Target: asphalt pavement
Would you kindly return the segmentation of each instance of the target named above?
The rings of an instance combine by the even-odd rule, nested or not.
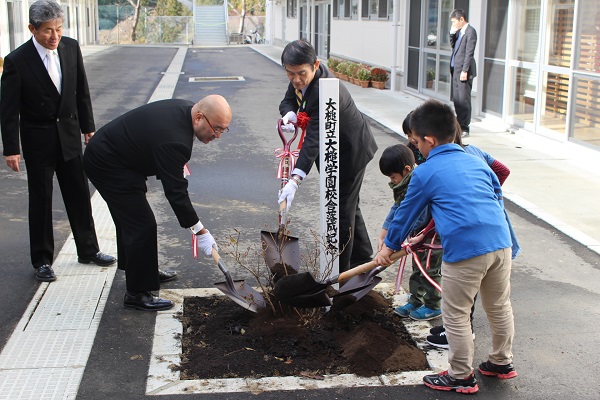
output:
[[[123,309],[124,275],[112,268],[101,271],[82,270],[71,262],[69,227],[58,189],[55,198],[54,211],[58,282],[38,285],[29,264],[25,173],[16,174],[4,168],[0,176],[3,200],[0,204],[0,272],[0,300],[5,307],[0,317],[0,399],[51,398],[103,399],[170,398],[233,399],[322,399],[449,398],[458,395],[434,391],[419,384],[360,387],[351,384],[321,389],[247,391],[243,392],[206,391],[188,386],[186,391],[173,392],[182,383],[170,382],[157,390],[154,351],[160,340],[154,338],[163,316]],[[504,187],[508,211],[524,252],[513,263],[513,303],[516,324],[515,365],[520,377],[505,382],[479,376],[479,397],[497,399],[596,398],[600,385],[594,377],[600,370],[596,361],[600,342],[594,330],[600,318],[598,309],[600,252],[600,158],[597,151],[570,143],[561,143],[524,131],[510,132],[504,124],[490,119],[474,122],[468,143],[476,145],[507,165],[512,171]],[[256,245],[260,229],[275,226],[277,189],[275,149],[281,145],[275,131],[277,107],[288,82],[278,62],[281,48],[263,45],[222,48],[187,48],[124,46],[89,46],[82,48],[98,127],[125,112],[164,95],[194,100],[212,92],[226,96],[235,114],[230,132],[211,145],[196,144],[191,161],[190,194],[203,222],[219,240],[238,233],[241,244]],[[386,178],[378,172],[377,160],[385,147],[403,141],[400,125],[406,114],[425,100],[412,94],[366,89],[346,84],[362,112],[369,117],[380,150],[368,168],[361,198],[369,232],[374,242],[392,200]],[[179,227],[157,180],[148,178],[149,198],[159,225],[159,255],[162,268],[177,270],[180,278],[164,285],[164,296],[193,288],[209,288],[223,277],[208,259],[192,259],[188,232]],[[307,240],[318,226],[318,179],[314,170],[298,193],[291,213],[293,234]],[[69,302],[75,305],[88,291],[89,276],[98,276],[98,306],[77,327],[56,326],[57,314],[70,315],[64,298],[71,290],[52,290],[70,278],[83,294],[70,295]],[[489,329],[481,308],[475,315],[476,363],[483,361],[490,346]],[[98,195],[94,195],[95,220],[100,221],[103,249],[114,252],[111,227]],[[90,348],[63,339],[83,331]],[[198,81],[194,77],[244,77],[240,80]],[[231,267],[237,277],[245,278],[244,271]],[[385,280],[391,283],[394,274],[387,270]],[[65,361],[52,356],[68,353]],[[36,359],[28,365],[23,354]]]

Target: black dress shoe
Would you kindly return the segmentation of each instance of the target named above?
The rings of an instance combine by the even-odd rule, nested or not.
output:
[[[51,266],[46,264],[35,269],[35,275],[37,279],[37,280],[45,282],[51,282],[56,280],[56,276]]]
[[[133,308],[138,310],[149,311],[156,311],[171,309],[174,305],[172,301],[166,299],[162,299],[154,295],[150,292],[142,292],[136,293],[127,291],[124,296],[124,307],[129,308]]]
[[[99,266],[108,266],[113,264],[116,262],[116,258],[112,256],[105,254],[99,251],[97,254],[91,257],[78,257],[78,262],[84,264],[94,263]]]
[[[176,279],[177,277],[177,272],[170,270],[164,270],[158,269],[159,275],[159,281],[162,283],[171,281]]]

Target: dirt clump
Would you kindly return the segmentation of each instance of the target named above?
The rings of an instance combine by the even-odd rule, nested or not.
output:
[[[333,308],[327,314],[319,310],[297,312],[292,309],[282,307],[276,316],[269,308],[262,309],[257,313],[248,312],[223,296],[185,298],[184,303],[182,348],[181,379],[212,379],[217,378],[283,376],[301,376],[319,379],[328,374],[354,373],[360,376],[374,376],[390,372],[398,372],[429,369],[424,353],[417,348],[398,317],[393,315],[390,301],[377,292],[370,292],[367,296],[344,308]]]

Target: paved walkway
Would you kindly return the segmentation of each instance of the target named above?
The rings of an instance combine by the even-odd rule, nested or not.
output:
[[[505,198],[543,220],[587,247],[600,254],[600,180],[600,152],[569,142],[561,143],[530,132],[520,130],[515,133],[508,132],[506,123],[491,118],[471,123],[471,135],[465,142],[479,147],[509,167],[511,173],[503,187]],[[425,100],[406,92],[395,92],[370,88],[365,89],[353,84],[345,83],[360,110],[366,115],[403,136],[401,124],[407,114]],[[280,65],[281,47],[265,45],[255,45],[254,49]]]

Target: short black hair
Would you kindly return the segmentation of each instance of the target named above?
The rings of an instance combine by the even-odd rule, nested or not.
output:
[[[407,135],[412,134],[412,132],[410,128],[410,120],[412,112],[412,111],[408,113],[404,120],[402,124],[402,128],[403,132]]]
[[[402,173],[407,165],[413,167],[415,163],[414,153],[404,144],[398,144],[386,148],[383,152],[379,161],[380,170],[384,176],[389,176],[395,173]]]
[[[430,99],[415,109],[412,113],[410,123],[411,132],[420,137],[430,136],[435,138],[442,143],[450,143],[454,141],[456,130],[456,117],[449,105],[442,103],[436,100]]]
[[[465,11],[462,9],[454,9],[450,15],[450,19],[454,18],[458,20],[462,19],[463,17],[465,21],[467,21],[467,17]]]
[[[287,65],[296,66],[306,64],[314,65],[317,60],[317,55],[315,50],[311,43],[310,43],[304,39],[300,39],[291,42],[286,45],[281,56],[281,62],[283,66]]]

